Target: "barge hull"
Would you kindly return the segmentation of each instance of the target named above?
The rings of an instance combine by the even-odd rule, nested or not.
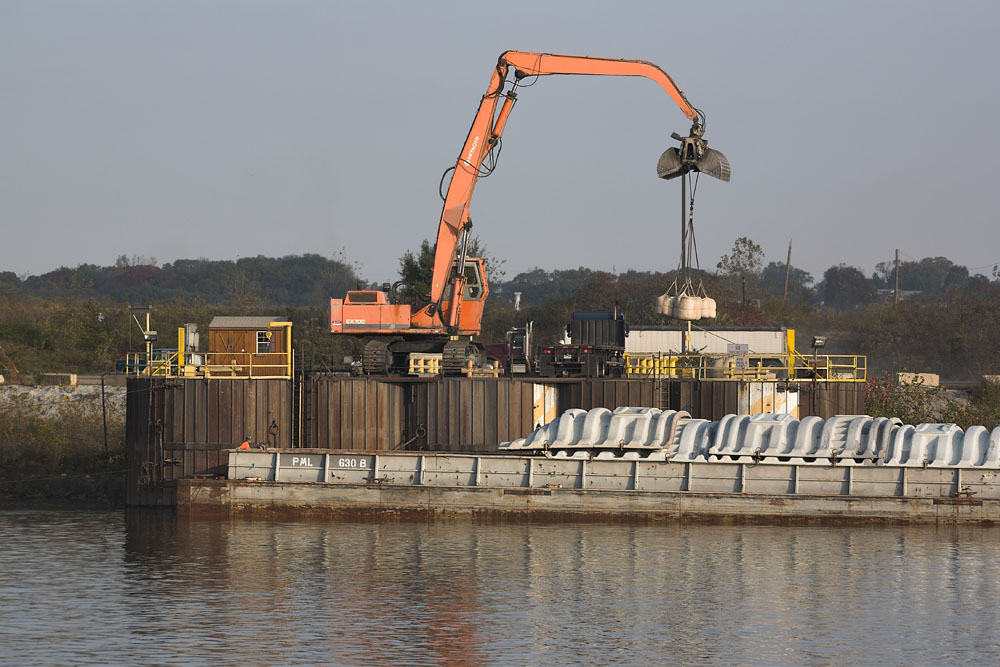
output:
[[[299,483],[259,483],[228,480],[180,480],[177,490],[178,508],[184,510],[266,511],[276,513],[336,515],[487,516],[616,520],[620,519],[712,521],[864,524],[869,523],[966,523],[989,524],[1000,522],[1000,501],[906,497],[792,496],[785,494],[739,494],[684,492],[631,492],[570,489],[505,489],[497,488],[303,484]]]
[[[845,522],[991,523],[1000,521],[1000,482],[997,470],[868,465],[774,464],[567,459],[501,455],[428,454],[385,452],[367,455],[317,450],[229,451],[229,480],[177,480],[177,506],[190,509],[219,508],[355,514],[419,513],[428,515],[469,514],[629,517],[714,520]]]

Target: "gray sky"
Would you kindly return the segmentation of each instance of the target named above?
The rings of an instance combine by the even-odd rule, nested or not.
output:
[[[1000,257],[996,177],[1000,170],[1000,93],[996,84],[999,2],[473,2],[0,1],[0,270],[32,275],[80,263],[112,264],[120,254],[153,256],[161,263],[181,258],[235,259],[240,256],[343,253],[370,280],[394,280],[402,253],[437,233],[440,173],[454,163],[500,51],[511,49],[650,60],[665,69],[708,118],[707,139],[732,162],[732,183],[701,178],[694,217],[702,266],[711,269],[737,236],[748,236],[762,245],[768,260],[784,261],[789,239],[794,239],[792,263],[820,279],[826,267],[843,261],[869,272],[900,248],[903,260],[942,255],[988,276]],[[509,277],[530,267],[673,270],[679,257],[679,183],[657,180],[654,167],[673,130],[685,135],[690,125],[656,83],[613,77],[549,77],[522,91],[504,136],[504,152],[494,175],[480,182],[472,206],[474,230]]]

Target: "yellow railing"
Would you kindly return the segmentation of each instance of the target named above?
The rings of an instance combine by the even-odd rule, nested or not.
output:
[[[186,353],[183,365],[179,364],[178,354],[154,354],[152,359],[147,359],[147,355],[140,353],[126,355],[124,367],[127,374],[136,376],[153,377],[207,377],[243,379],[278,378],[290,378],[293,371],[293,355],[291,351],[258,355],[250,353]]]
[[[719,354],[633,354],[625,353],[626,376],[662,379],[694,379],[711,381],[784,380],[815,380],[825,382],[865,382],[867,373],[867,361],[864,355],[826,355],[806,356],[798,354],[786,355],[749,355],[739,356]]]

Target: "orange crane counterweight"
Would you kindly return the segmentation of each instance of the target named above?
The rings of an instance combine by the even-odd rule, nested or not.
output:
[[[661,178],[672,178],[691,171],[701,171],[728,181],[729,165],[720,152],[709,149],[704,138],[704,115],[692,105],[667,73],[648,61],[510,51],[501,54],[457,160],[444,200],[436,240],[428,304],[413,313],[409,305],[390,304],[389,291],[363,290],[348,292],[346,299],[331,299],[331,333],[359,336],[366,339],[361,365],[365,373],[382,374],[405,367],[407,355],[414,353],[442,353],[441,368],[443,374],[455,374],[481,361],[481,348],[470,339],[480,332],[484,302],[489,292],[483,259],[467,257],[471,225],[470,206],[474,188],[481,177],[488,176],[495,167],[504,129],[517,98],[516,88],[524,78],[561,74],[646,77],[659,84],[692,123],[690,137],[673,136],[681,142],[680,148],[671,148],[661,156],[657,171]]]

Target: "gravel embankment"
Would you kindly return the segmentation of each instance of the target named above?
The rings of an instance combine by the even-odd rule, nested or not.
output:
[[[9,409],[16,406],[28,407],[43,416],[54,416],[68,408],[81,408],[87,412],[100,412],[102,408],[101,386],[97,385],[51,386],[38,386],[5,384],[0,386],[0,409]],[[113,413],[123,417],[125,412],[126,387],[108,386],[105,389],[105,400],[109,415]]]

